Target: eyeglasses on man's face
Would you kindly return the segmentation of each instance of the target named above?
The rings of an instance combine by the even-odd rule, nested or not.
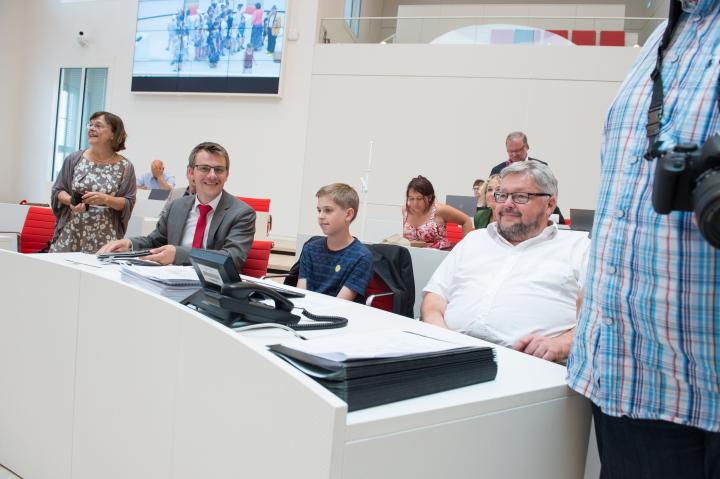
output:
[[[227,173],[227,167],[223,166],[213,166],[201,164],[202,165],[194,165],[194,168],[198,171],[203,174],[208,174],[212,170],[217,175],[221,175]]]
[[[102,129],[107,128],[108,125],[100,122],[89,122],[86,126],[86,127],[89,131],[92,128],[98,130]]]
[[[545,193],[518,192],[512,193],[498,192],[494,192],[495,203],[505,203],[509,197],[516,204],[527,204],[532,197],[549,197],[553,195]]]

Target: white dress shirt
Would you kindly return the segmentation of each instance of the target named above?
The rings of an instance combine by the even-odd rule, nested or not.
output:
[[[444,319],[450,329],[506,346],[511,346],[520,338],[531,333],[554,337],[574,327],[576,323],[576,300],[582,285],[589,243],[586,232],[559,231],[554,223],[543,230],[541,234],[514,246],[497,233],[497,223],[491,223],[487,228],[469,233],[448,255],[435,272],[424,290],[439,295],[448,301]]]
[[[196,195],[194,204],[186,221],[182,239],[181,246],[191,247],[193,242],[196,227],[200,214],[198,206],[201,204]],[[206,227],[204,233],[202,245],[204,249],[206,247],[208,235],[210,228],[211,221],[216,210],[222,194],[222,193],[208,203],[213,209],[208,213]]]

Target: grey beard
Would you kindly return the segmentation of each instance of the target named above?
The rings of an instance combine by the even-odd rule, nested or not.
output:
[[[533,223],[528,224],[524,223],[516,223],[509,227],[503,227],[500,221],[497,222],[497,227],[498,233],[510,242],[521,242],[530,238],[530,233],[536,231],[540,224],[541,219],[539,219]]]

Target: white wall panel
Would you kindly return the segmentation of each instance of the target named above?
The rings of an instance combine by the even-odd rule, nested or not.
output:
[[[13,201],[17,198],[16,185],[18,170],[18,154],[21,150],[21,146],[17,140],[18,126],[16,115],[20,108],[18,93],[21,83],[21,76],[17,74],[23,69],[26,59],[24,38],[26,34],[24,28],[26,21],[24,3],[12,0],[0,0],[0,6],[2,10],[0,17],[0,45],[5,45],[0,64],[0,118],[0,146],[3,152],[0,164],[2,171],[0,178],[0,201]]]
[[[616,48],[594,49],[582,48],[465,46],[461,47],[405,45],[317,46],[314,70],[299,233],[316,233],[314,192],[322,185],[334,181],[346,181],[358,188],[368,162],[369,141],[375,141],[369,196],[368,218],[395,220],[399,218],[407,181],[420,173],[430,178],[440,199],[449,194],[470,194],[472,180],[487,176],[492,166],[505,159],[504,138],[510,130],[523,130],[529,135],[530,155],[549,162],[560,181],[560,204],[566,213],[569,208],[594,208],[599,183],[599,150],[605,113],[622,79],[637,53],[635,49]],[[354,234],[361,234],[362,225],[354,224]]]

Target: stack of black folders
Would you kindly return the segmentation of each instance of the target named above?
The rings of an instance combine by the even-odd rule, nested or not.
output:
[[[322,337],[304,341],[296,339],[270,346],[270,350],[321,384],[348,404],[348,410],[352,411],[466,386],[495,379],[497,371],[494,349],[490,347],[459,344],[409,331],[376,331],[368,333],[348,333]]]

